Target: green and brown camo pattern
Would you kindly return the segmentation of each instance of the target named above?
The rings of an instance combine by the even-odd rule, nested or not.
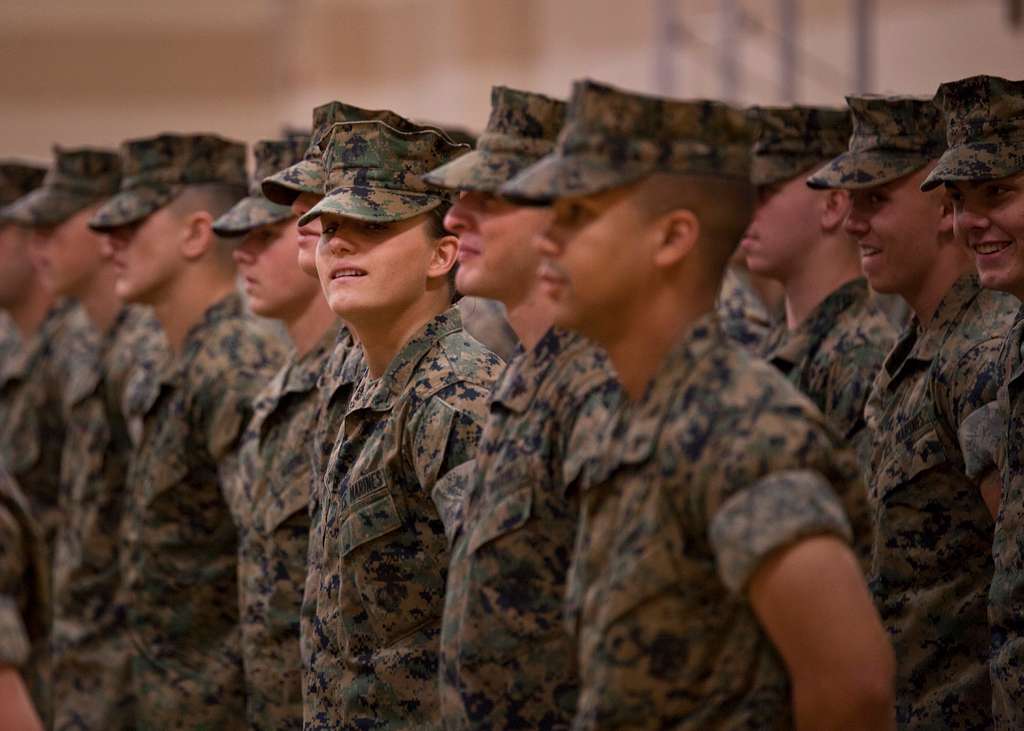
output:
[[[310,139],[308,135],[291,135],[284,139],[259,141],[254,146],[255,169],[248,196],[240,201],[213,223],[213,230],[219,235],[225,237],[241,236],[259,227],[289,220],[293,215],[289,206],[278,204],[268,200],[263,194],[261,182],[277,172],[285,169],[302,160]]]
[[[474,150],[428,173],[424,178],[429,184],[444,188],[496,193],[501,186],[538,160],[551,152],[565,119],[567,103],[539,94],[521,91],[502,86],[492,87],[491,99],[492,109],[486,130],[478,139]]]
[[[67,149],[54,147],[55,162],[44,178],[42,185],[6,207],[0,216],[24,226],[39,227],[55,226],[67,220],[80,211],[117,193],[121,180],[121,158],[116,151],[89,148]]]
[[[945,114],[948,149],[944,152],[937,165],[922,185],[922,190],[928,190],[946,182],[998,179],[1024,171],[1024,80],[1013,80],[992,76],[981,75],[942,84],[937,92],[934,102]]]
[[[185,135],[163,134],[159,136],[126,141],[122,146],[123,175],[119,192],[104,204],[88,224],[97,231],[105,231],[139,222],[174,199],[185,186],[208,183],[236,185],[244,189],[247,185],[245,145],[210,134]]]
[[[790,180],[847,150],[852,129],[849,110],[825,107],[792,106],[788,107],[753,107],[749,113],[757,131],[757,137],[752,149],[751,181],[754,185],[765,186]]]
[[[817,189],[855,189],[872,187],[896,180],[923,167],[933,160],[938,159],[946,147],[943,115],[930,99],[902,96],[862,95],[845,97],[852,113],[853,129],[848,150],[831,160],[808,178],[808,186]]]
[[[560,134],[555,150],[502,187],[501,193],[514,200],[544,204],[560,197],[588,195],[628,184],[654,173],[713,175],[748,180],[752,131],[744,112],[721,102],[708,100],[680,101],[628,92],[588,80],[575,81],[565,124]]]

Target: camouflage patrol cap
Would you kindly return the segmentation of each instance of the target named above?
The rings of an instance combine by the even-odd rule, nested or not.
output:
[[[789,180],[846,151],[852,129],[849,110],[824,107],[792,106],[788,107],[753,107],[748,114],[758,130],[752,153],[751,182],[759,187]]]
[[[807,183],[811,188],[822,189],[830,188],[853,189],[873,187],[898,179],[923,167],[940,156],[945,148],[945,132],[941,113],[928,99],[900,96],[863,95],[846,97],[852,113],[853,129],[848,151],[839,155],[809,177]]]
[[[246,186],[245,145],[210,134],[180,135],[176,134],[164,134],[154,137],[132,140],[122,144],[123,176],[119,192],[98,211],[89,224],[94,230],[105,231],[141,221],[173,200],[185,186],[209,183]]]
[[[501,194],[524,202],[545,204],[559,197],[588,195],[628,184],[655,173],[698,174],[749,180],[752,129],[743,112],[721,102],[706,100],[680,101],[628,92],[588,80],[574,82],[565,125],[560,134],[554,151],[501,188]]]
[[[261,182],[270,175],[288,167],[301,160],[309,143],[309,135],[292,135],[282,140],[266,140],[258,142],[254,145],[255,168],[249,196],[241,200],[214,222],[213,227],[214,232],[223,237],[241,236],[256,228],[290,219],[293,215],[289,207],[271,202],[263,196]]]
[[[961,180],[993,180],[1024,171],[1024,80],[1013,81],[998,77],[981,75],[943,84],[939,87],[934,102],[945,113],[948,148],[921,187],[927,191],[943,183]]]
[[[44,178],[42,185],[6,207],[1,215],[7,219],[25,226],[51,226],[60,224],[86,208],[110,197],[118,191],[121,177],[121,158],[115,151],[88,148],[66,149],[54,147],[55,162]]]
[[[303,158],[285,169],[278,171],[262,180],[262,192],[267,199],[274,203],[290,206],[301,193],[312,193],[320,196],[324,195],[325,177],[323,165],[323,141],[335,124],[373,119],[384,121],[396,129],[415,128],[413,123],[388,110],[369,110],[337,101],[333,101],[314,108],[311,138]]]
[[[424,178],[429,184],[451,189],[494,192],[524,169],[552,151],[558,134],[564,122],[566,103],[541,95],[497,86],[492,88],[491,98],[492,108],[486,131],[478,138],[476,149],[428,173]]]
[[[450,191],[429,185],[422,177],[429,171],[469,150],[469,146],[453,143],[446,134],[436,127],[419,126],[404,119],[402,129],[381,120],[336,123],[325,140],[323,161],[326,174],[326,196],[298,222],[303,225],[327,212],[366,221],[387,222],[405,220],[429,211],[453,199],[454,194]]]
[[[13,161],[0,161],[0,206],[5,206],[20,198],[41,185],[46,174],[46,168],[38,165]]]

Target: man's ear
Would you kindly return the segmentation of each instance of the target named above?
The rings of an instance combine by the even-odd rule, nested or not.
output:
[[[431,278],[445,277],[457,262],[459,242],[456,236],[448,234],[434,241],[434,249],[426,275]]]
[[[940,211],[939,234],[954,236],[956,234],[955,225],[954,204],[949,190],[944,187],[939,187],[930,192],[939,198]]]
[[[182,236],[180,247],[181,254],[187,261],[195,261],[203,257],[214,245],[215,237],[212,227],[213,219],[212,215],[206,211],[194,211],[183,217]]]
[[[823,192],[820,225],[823,232],[828,233],[834,233],[841,228],[850,210],[852,200],[848,190],[830,189]]]
[[[678,209],[670,212],[661,217],[655,229],[655,235],[659,238],[654,254],[654,262],[656,266],[665,268],[674,266],[687,257],[694,250],[700,234],[700,221],[693,211],[686,209]]]

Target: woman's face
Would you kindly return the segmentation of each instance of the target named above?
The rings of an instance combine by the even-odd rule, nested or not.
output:
[[[324,294],[332,310],[351,324],[394,320],[397,316],[413,307],[428,291],[447,286],[445,278],[454,261],[454,256],[438,258],[439,244],[431,235],[426,213],[404,221],[389,223],[366,222],[333,214],[324,214],[321,219],[323,232],[319,240],[316,253],[316,267]]]

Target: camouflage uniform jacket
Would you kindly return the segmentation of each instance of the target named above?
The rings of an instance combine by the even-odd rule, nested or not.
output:
[[[441,637],[441,706],[446,729],[479,728],[568,729],[575,710],[578,685],[571,642],[561,622],[567,571],[578,518],[579,494],[576,479],[595,441],[591,432],[572,437],[578,414],[611,405],[619,389],[604,353],[578,335],[552,329],[529,351],[512,361],[494,388],[488,417],[474,463],[465,463],[473,473],[464,501],[464,513],[452,547]]]
[[[355,385],[360,381],[366,370],[362,349],[346,326],[342,325],[317,382],[318,402],[316,424],[311,441],[311,478],[309,507],[310,523],[306,575],[300,617],[300,650],[303,668],[312,667],[313,659],[317,606],[316,600],[321,578],[321,557],[326,527],[322,517],[324,482],[323,476],[337,437]],[[319,715],[318,704],[328,696],[313,696],[304,676],[302,687],[305,719]]]
[[[129,494],[125,520],[125,547],[121,555],[125,586],[129,633],[135,646],[132,674],[139,728],[246,728],[238,629],[237,538],[225,494],[236,464],[234,448],[250,416],[253,399],[283,361],[280,344],[263,333],[258,325],[244,315],[240,297],[233,293],[211,306],[188,334],[179,357],[167,359],[154,377],[140,381],[151,389],[146,395],[129,394],[128,401],[142,402],[140,440],[128,472]]]
[[[45,620],[49,613],[49,569],[42,532],[32,516],[28,501],[21,489],[5,469],[0,465],[0,666],[11,666],[19,668],[37,709],[45,721],[50,697],[45,671],[45,663],[48,628]]]
[[[302,728],[301,667],[299,640],[299,616],[306,574],[310,521],[308,507],[312,479],[308,447],[309,435],[314,429],[319,403],[317,381],[337,339],[338,328],[332,326],[317,345],[301,356],[293,355],[255,400],[251,418],[240,443],[238,476],[231,494],[231,509],[239,534],[239,581],[242,647],[249,729],[281,730]]]
[[[717,304],[717,309],[724,332],[735,342],[754,353],[760,351],[773,326],[773,320],[767,309],[744,276],[732,267],[726,269]]]
[[[311,663],[307,677],[306,728],[385,729],[438,728],[440,724],[437,683],[439,637],[448,559],[445,528],[431,494],[436,481],[453,468],[473,458],[486,412],[490,388],[503,366],[501,360],[463,332],[457,310],[451,309],[433,319],[403,347],[380,378],[363,377],[355,388],[325,475],[321,556],[322,574],[317,594]]]
[[[818,406],[836,430],[856,449],[862,465],[866,465],[870,450],[870,435],[865,429],[864,408],[877,372],[896,339],[897,334],[888,317],[875,303],[865,279],[858,278],[843,285],[833,292],[794,330],[788,330],[784,321],[773,331],[764,344],[764,356]]]
[[[995,399],[999,382],[998,349],[1016,311],[1013,297],[981,289],[976,277],[968,274],[957,281],[944,297],[926,328],[914,323],[904,333],[879,372],[865,411],[874,446],[868,476],[869,501],[874,512],[875,540],[869,580],[883,623],[892,638],[898,662],[896,682],[897,720],[902,728],[976,729],[991,726],[991,693],[987,667],[990,642],[986,605],[992,573],[993,520],[982,499],[977,482],[966,475],[961,442],[962,428],[972,413]]]
[[[1024,727],[1024,616],[1021,611],[1024,601],[1024,453],[1020,447],[1024,426],[1024,308],[1022,308],[1004,343],[1000,357],[1003,384],[998,391],[999,410],[1003,416],[998,463],[1000,468],[1003,489],[1001,506],[996,520],[993,546],[994,570],[989,598],[989,615],[993,644],[990,666],[993,696],[993,711],[996,727],[1007,731]]]
[[[16,356],[17,352],[21,346],[21,341],[19,333],[12,319],[5,312],[0,312],[0,372],[6,371],[7,367],[7,362],[12,358]]]
[[[61,521],[58,505],[61,453],[65,430],[61,392],[70,372],[71,354],[82,348],[74,341],[87,335],[93,328],[79,306],[66,302],[52,308],[33,337],[0,366],[4,369],[0,374],[0,455],[11,474],[21,486],[44,533],[51,557],[57,528]]]
[[[813,404],[764,361],[749,356],[723,332],[714,315],[699,320],[666,359],[642,400],[621,405],[597,470],[587,479],[567,593],[567,620],[576,633],[581,686],[575,729],[791,729],[793,724],[789,681],[783,662],[754,615],[745,591],[763,560],[773,552],[813,535],[831,534],[851,543],[867,527],[863,488],[856,461]]]
[[[93,330],[90,337],[80,337],[63,397],[67,430],[62,459],[60,507],[64,519],[57,531],[54,561],[54,623],[51,641],[55,728],[112,730],[134,728],[129,694],[129,645],[124,626],[124,608],[119,594],[118,545],[125,499],[127,466],[133,448],[121,408],[126,382],[140,352],[167,347],[158,323],[147,309],[125,308],[105,335]]]

